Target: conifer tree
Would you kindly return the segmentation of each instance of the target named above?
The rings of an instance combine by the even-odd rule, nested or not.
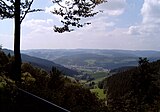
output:
[[[144,106],[148,105],[150,106],[154,105],[155,101],[157,100],[157,96],[159,96],[159,91],[160,91],[158,87],[155,85],[154,81],[156,80],[153,76],[153,74],[157,74],[157,73],[154,68],[155,67],[152,67],[147,58],[139,58],[139,73],[138,73],[135,75],[133,75],[133,84],[132,82],[133,91],[132,95],[133,95],[137,102],[136,103],[137,107],[136,105],[138,111],[145,111],[145,110]]]
[[[0,50],[2,50],[2,45],[0,45]]]

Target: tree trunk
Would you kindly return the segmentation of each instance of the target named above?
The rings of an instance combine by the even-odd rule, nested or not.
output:
[[[20,46],[20,31],[21,27],[20,24],[21,26],[20,19],[20,0],[15,0],[15,19],[14,17],[15,22],[15,26],[14,39],[14,51],[15,61],[14,65],[15,63],[14,68],[14,77],[16,81],[20,81],[21,77],[21,61]]]

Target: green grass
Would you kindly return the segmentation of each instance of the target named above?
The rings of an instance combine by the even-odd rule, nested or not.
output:
[[[106,77],[102,77],[94,80],[92,81],[95,82],[97,84],[99,84],[97,83],[101,81]]]
[[[90,91],[96,93],[99,99],[106,99],[106,94],[104,94],[104,90],[99,88],[95,88],[97,89],[90,89]]]
[[[108,73],[106,72],[97,72],[91,75],[96,79],[103,78],[101,77],[106,77]]]
[[[98,72],[93,74],[92,73],[92,77],[96,78],[95,79],[94,81],[97,85],[98,83],[98,82],[103,80],[107,75],[109,73],[105,72]]]
[[[87,81],[85,80],[80,80],[80,83],[87,83]]]

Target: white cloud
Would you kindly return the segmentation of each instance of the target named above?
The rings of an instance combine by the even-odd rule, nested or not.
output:
[[[136,26],[131,26],[128,31],[129,34],[133,35],[137,34],[138,35],[142,37],[140,38],[145,38],[147,37],[152,39],[159,35],[160,29],[160,12],[159,14],[160,10],[160,0],[144,0],[144,3],[142,7],[141,12],[143,19],[141,24]]]
[[[105,13],[109,16],[118,16],[122,14],[123,14],[123,13],[125,10],[125,8],[127,4],[126,5],[126,0],[108,0],[108,2],[99,6],[98,9],[103,10],[104,10],[104,14]]]
[[[128,32],[128,34],[136,35],[140,35],[139,28],[141,27],[137,26],[130,26]]]
[[[144,25],[146,23],[152,23],[150,24],[155,23],[160,23],[160,18],[159,20],[160,16],[160,0],[145,0],[143,6],[141,10],[141,14],[143,15],[143,21]]]
[[[145,2],[150,8],[154,8],[158,7],[157,4],[151,6],[149,1],[145,0],[143,6],[141,10],[141,13],[143,17],[143,21],[140,25],[132,26],[129,29],[125,28],[115,28],[117,27],[115,22],[112,18],[117,17],[117,19],[119,19],[117,16],[121,14],[125,11],[125,6],[127,5],[125,0],[110,0],[105,4],[101,5],[96,9],[104,9],[104,13],[101,13],[94,17],[95,18],[90,18],[85,21],[89,22],[93,23],[92,24],[83,28],[81,28],[73,32],[69,33],[59,34],[55,33],[52,29],[55,23],[52,19],[45,20],[41,19],[32,19],[24,22],[23,25],[24,29],[30,30],[25,34],[24,35],[23,41],[22,48],[32,49],[30,48],[88,48],[119,49],[156,49],[160,48],[160,45],[158,44],[159,38],[153,39],[152,38],[157,35],[160,31],[159,28],[159,24],[154,24],[158,22],[151,22],[151,20],[153,21],[154,20],[158,21],[157,15],[157,16],[151,16],[150,18],[151,13],[156,13],[156,9],[149,12],[146,11],[150,10],[145,8]],[[145,38],[147,37],[153,37],[151,38]],[[52,7],[47,7],[50,8]],[[158,45],[153,45],[156,44]]]
[[[1,46],[5,48],[6,46],[10,49],[13,49],[13,38],[12,40],[13,36],[12,35],[6,34],[0,34],[0,45],[3,45]]]
[[[31,28],[37,28],[42,27],[51,26],[52,23],[53,25],[53,20],[51,19],[44,20],[40,19],[30,19],[32,20],[27,20],[22,23],[22,27],[23,26]]]
[[[159,34],[160,30],[160,0],[144,0],[144,3],[141,9],[141,16],[143,17],[141,23],[137,22],[138,18],[132,17],[138,12],[140,12],[139,8],[142,4],[142,0],[139,4],[140,0],[136,1],[136,6],[135,4],[136,11],[130,7],[134,0],[128,2],[127,0],[107,0],[108,2],[104,4],[99,5],[95,10],[103,10],[103,13],[100,13],[93,18],[88,18],[84,20],[82,18],[82,22],[91,22],[92,24],[79,29],[73,32],[60,34],[53,32],[53,26],[58,24],[57,21],[61,19],[57,16],[56,16],[49,12],[54,9],[55,5],[51,3],[44,3],[47,2],[42,0],[36,4],[41,3],[40,5],[46,9],[44,16],[42,13],[31,14],[23,21],[22,26],[22,49],[45,48],[92,48],[115,49],[154,49],[158,50],[160,47],[159,41],[160,42]],[[5,46],[13,47],[13,31],[11,27],[10,34],[11,36],[9,41],[8,36],[0,35],[0,42]],[[5,25],[1,24],[3,34],[4,31],[8,34],[9,31],[7,26],[11,26],[13,23]],[[128,25],[134,23],[138,23],[140,24],[130,26],[129,28],[126,28]],[[134,15],[132,15],[132,11],[134,11]],[[133,19],[131,23],[129,19]],[[138,7],[137,9],[137,5],[139,5]]]

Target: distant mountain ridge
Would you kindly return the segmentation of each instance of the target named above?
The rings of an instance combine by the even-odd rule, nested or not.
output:
[[[66,56],[79,54],[86,53],[97,54],[102,55],[113,56],[117,57],[122,56],[132,56],[136,57],[134,56],[138,57],[136,56],[141,57],[156,57],[158,56],[159,58],[160,54],[160,51],[146,50],[116,50],[100,49],[33,49],[29,50],[22,50],[22,53],[29,54],[27,53],[35,55],[33,54],[37,53],[42,53],[42,54],[47,53],[49,54],[49,53],[53,55],[54,53],[55,57],[58,56]],[[118,55],[115,54],[120,54]],[[41,52],[43,51],[43,53]]]
[[[113,69],[125,66],[137,66],[138,58],[141,57],[147,57],[150,61],[154,61],[160,59],[160,51],[153,51],[129,50],[114,50],[96,49],[37,49],[34,50],[23,50],[22,52],[28,55],[38,57],[52,61],[62,65],[71,65],[86,66],[101,67],[111,69]]]
[[[30,56],[22,53],[21,55],[22,59],[23,62],[27,62],[37,67],[39,67],[49,72],[50,70],[51,72],[52,67],[56,67],[57,68],[65,74],[69,76],[79,75],[78,74],[78,72],[73,70],[71,70],[67,68],[63,67],[65,66],[60,65],[48,60],[39,58],[37,57]],[[3,50],[8,56],[9,52],[12,56],[13,55],[13,51],[12,50],[4,49]]]

